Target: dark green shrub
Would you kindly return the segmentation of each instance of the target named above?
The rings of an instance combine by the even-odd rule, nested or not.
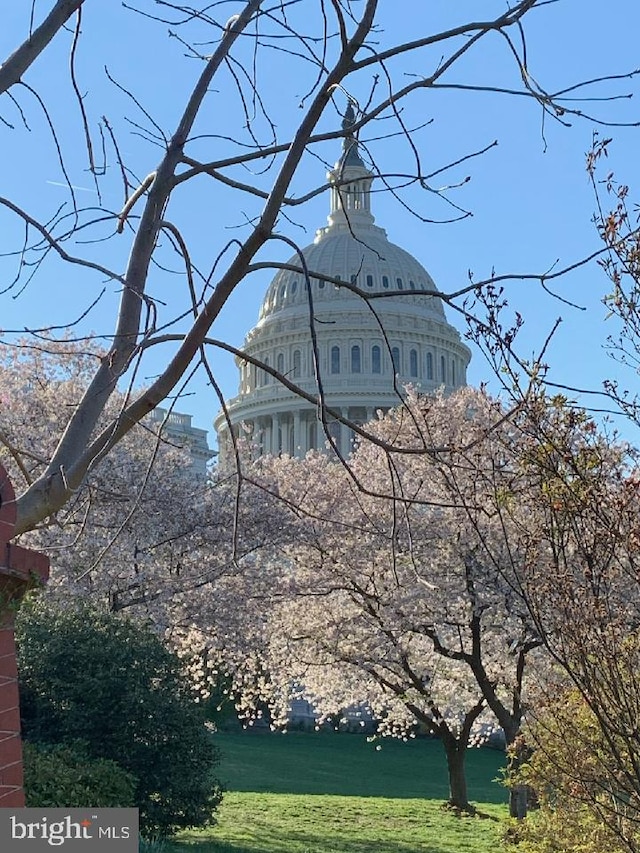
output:
[[[24,747],[24,782],[27,807],[96,807],[101,808],[130,807],[135,805],[135,793],[137,781],[134,776],[109,759],[93,759],[88,756],[86,748],[81,745],[50,745],[25,742]]]
[[[69,744],[82,740],[90,757],[111,759],[136,778],[135,804],[140,808],[140,827],[147,833],[168,834],[182,827],[209,825],[222,794],[213,773],[220,757],[205,726],[202,711],[194,701],[177,657],[167,649],[152,631],[127,619],[84,604],[64,611],[38,600],[24,605],[18,617],[17,632],[23,730],[26,739],[51,744]]]

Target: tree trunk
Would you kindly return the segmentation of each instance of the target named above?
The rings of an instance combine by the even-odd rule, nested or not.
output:
[[[448,806],[464,812],[473,813],[474,809],[468,801],[466,774],[465,772],[466,744],[462,744],[455,738],[445,738],[443,742],[447,760],[449,783],[449,795]]]
[[[531,758],[532,751],[527,745],[523,735],[518,735],[510,741],[507,735],[507,779],[509,783],[509,805],[510,817],[522,820],[527,816],[529,800],[535,798],[532,789],[527,785],[516,781],[519,769]]]

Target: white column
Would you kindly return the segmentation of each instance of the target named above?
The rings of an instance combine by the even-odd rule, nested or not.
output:
[[[305,446],[307,450],[316,450],[318,447],[320,424],[316,416],[315,412],[311,412],[306,420],[306,433]]]
[[[301,427],[301,416],[299,410],[295,410],[293,416],[294,456],[298,457],[302,457],[306,451],[306,448],[302,447],[301,432],[300,425]]]
[[[351,451],[351,441],[350,443],[351,430],[345,425],[341,423],[341,434],[340,449],[343,457],[347,457]],[[348,418],[348,408],[344,407],[341,407],[340,412],[343,418]]]
[[[263,441],[262,439],[263,455],[271,454],[272,441],[271,416],[267,416],[262,419],[263,423]]]

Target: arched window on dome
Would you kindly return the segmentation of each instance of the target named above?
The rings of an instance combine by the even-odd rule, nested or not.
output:
[[[279,298],[281,302],[284,301],[286,293],[286,286],[287,285],[283,284],[280,286],[279,293]]]
[[[383,288],[388,289],[389,287],[389,278],[386,276],[382,276],[382,282]]]
[[[325,285],[325,281],[323,280],[318,280],[318,285],[319,289],[324,289]]]
[[[413,280],[409,280],[409,289],[411,290],[415,290],[416,288],[415,282]]]
[[[397,347],[393,347],[391,351],[393,368],[395,374],[401,374],[400,349]]]
[[[300,350],[294,350],[293,355],[293,378],[299,378],[301,374],[301,354]]]
[[[291,287],[291,291],[292,295],[296,294],[298,287],[298,282],[297,280],[293,280]]]
[[[333,374],[340,374],[340,348],[337,346],[332,346],[331,351],[330,372]]]
[[[418,378],[418,354],[415,349],[411,349],[409,358],[410,366],[410,377],[414,378]]]
[[[357,285],[357,274],[351,274],[350,277],[350,283],[353,285]]]
[[[359,345],[355,345],[351,347],[351,373],[361,373],[361,350]]]
[[[366,277],[366,283],[369,288],[372,288],[374,283],[373,276],[374,275],[368,274]]]
[[[397,288],[400,290],[404,289],[403,288],[403,283],[402,278],[398,277],[396,279]]]
[[[431,352],[428,352],[426,356],[426,374],[427,380],[433,381],[434,377],[433,360],[433,356]]]
[[[277,356],[276,368],[279,373],[283,374],[284,372],[284,354],[280,352]]]
[[[381,349],[379,345],[374,345],[371,350],[372,366],[372,373],[377,374],[381,374]]]
[[[444,356],[441,356],[440,360],[441,372],[441,380],[445,385],[447,380],[446,373],[446,361]]]

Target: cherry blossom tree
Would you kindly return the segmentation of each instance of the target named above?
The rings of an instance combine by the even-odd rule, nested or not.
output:
[[[277,721],[286,721],[291,695],[301,688],[323,718],[355,705],[368,708],[384,734],[409,736],[416,725],[441,739],[448,761],[451,806],[470,809],[464,771],[465,750],[501,726],[509,744],[517,737],[525,707],[525,677],[540,642],[532,619],[509,578],[517,555],[517,532],[495,509],[501,494],[517,482],[507,415],[484,394],[466,388],[450,396],[421,397],[411,393],[405,406],[368,427],[381,442],[403,450],[390,457],[381,445],[363,440],[345,468],[326,454],[310,454],[303,460],[270,457],[257,464],[249,484],[278,499],[289,516],[289,531],[276,548],[265,547],[253,566],[243,566],[251,589],[236,628],[227,623],[217,651],[243,661],[235,680],[238,699],[250,713],[261,699],[269,699]]]
[[[165,431],[163,421],[147,419],[132,429],[101,464],[94,465],[69,501],[48,523],[22,538],[49,555],[53,569],[47,593],[63,600],[79,596],[90,597],[115,611],[127,608],[145,618],[151,618],[161,632],[180,622],[182,601],[209,588],[222,573],[236,571],[240,560],[266,538],[262,517],[237,498],[236,485],[212,476],[205,478],[194,474],[189,446],[181,446]],[[0,383],[3,390],[2,461],[16,484],[28,485],[37,478],[52,450],[59,427],[84,391],[84,381],[95,363],[104,358],[104,352],[86,344],[41,340],[38,348],[0,346]],[[117,416],[116,409],[126,405],[125,395],[114,394],[106,418]]]
[[[318,708],[328,713],[365,701],[389,732],[407,731],[415,719],[442,739],[449,761],[452,803],[464,807],[463,752],[480,725],[492,718],[504,731],[509,745],[517,739],[525,711],[535,717],[537,704],[552,705],[566,691],[577,688],[599,732],[600,796],[585,786],[585,803],[610,829],[631,839],[639,793],[637,767],[637,642],[640,607],[638,579],[638,453],[628,444],[599,430],[592,418],[560,396],[550,398],[533,384],[527,396],[508,410],[472,389],[434,398],[409,395],[406,406],[369,427],[376,441],[361,441],[347,467],[322,456],[265,460],[255,481],[271,488],[301,522],[293,545],[280,549],[270,572],[270,613],[260,617],[266,637],[260,663],[274,683],[276,701],[287,702],[286,677],[303,686]],[[523,787],[513,789],[512,813],[521,816]],[[534,689],[526,696],[527,670],[535,663]],[[611,802],[627,804],[616,811]],[[570,714],[561,723],[570,726]]]
[[[215,389],[215,356],[221,349],[241,355],[231,344],[215,337],[215,327],[231,295],[258,270],[279,268],[277,246],[291,240],[281,233],[289,213],[328,188],[303,184],[307,161],[327,161],[324,144],[358,133],[379,183],[426,222],[467,215],[451,194],[467,180],[458,170],[492,144],[488,142],[427,170],[422,163],[414,125],[405,110],[420,93],[450,88],[528,99],[547,119],[565,124],[590,117],[571,99],[577,89],[611,111],[619,90],[601,80],[554,93],[541,87],[528,63],[526,24],[532,14],[553,14],[554,6],[545,0],[519,0],[492,17],[490,3],[481,4],[486,16],[466,21],[456,4],[449,4],[450,26],[432,31],[413,16],[396,15],[387,33],[381,3],[334,0],[301,5],[245,0],[229,18],[226,3],[185,5],[171,0],[110,4],[106,14],[91,0],[52,0],[47,4],[26,4],[22,20],[23,37],[0,66],[0,120],[5,164],[12,169],[33,136],[40,146],[14,196],[0,198],[3,233],[16,244],[3,248],[15,266],[3,265],[4,299],[21,298],[37,305],[37,287],[55,287],[61,304],[72,304],[65,326],[74,326],[77,338],[89,336],[84,327],[96,317],[107,351],[82,373],[82,391],[57,426],[44,463],[19,496],[17,534],[32,529],[59,513],[95,466],[166,397],[179,394],[195,369],[204,370]],[[103,45],[94,34],[113,21],[116,15],[118,32],[146,25],[134,47],[140,77],[128,77],[127,52],[122,52],[124,80],[103,65],[114,58],[113,44]],[[501,45],[514,80],[464,83],[465,57]],[[385,167],[378,148],[390,135],[402,141],[409,164],[401,175]],[[184,205],[201,204],[219,218],[202,243],[197,238],[198,224],[184,216]],[[67,192],[61,205],[31,191],[31,177],[50,182],[51,170]],[[157,96],[185,73],[193,77],[174,113]],[[106,91],[120,95],[132,113],[105,116],[98,93]],[[464,295],[481,291],[486,282],[476,281],[440,297],[464,313]],[[54,101],[43,81],[63,78],[63,66],[71,97]],[[35,345],[43,331],[26,320],[5,331],[5,342],[19,346],[11,332],[29,328]],[[277,61],[281,72],[278,87],[262,85],[262,68]],[[425,210],[403,199],[404,188],[415,184],[424,191]],[[93,189],[75,186],[71,165],[83,162]],[[356,107],[356,122],[346,130],[341,124],[347,101]],[[76,123],[59,129],[72,104]],[[93,190],[96,202],[82,203],[82,189]],[[112,401],[125,386],[130,388],[122,406]],[[180,54],[167,50],[166,26]],[[420,74],[404,76],[415,57]],[[139,376],[155,377],[142,389],[137,389]],[[225,95],[223,128],[217,97]],[[440,188],[440,177],[449,171],[448,190]],[[513,276],[546,281],[547,274]],[[431,202],[443,205],[447,215],[431,209]],[[322,406],[321,394],[310,395]],[[608,119],[622,121],[618,111]]]

